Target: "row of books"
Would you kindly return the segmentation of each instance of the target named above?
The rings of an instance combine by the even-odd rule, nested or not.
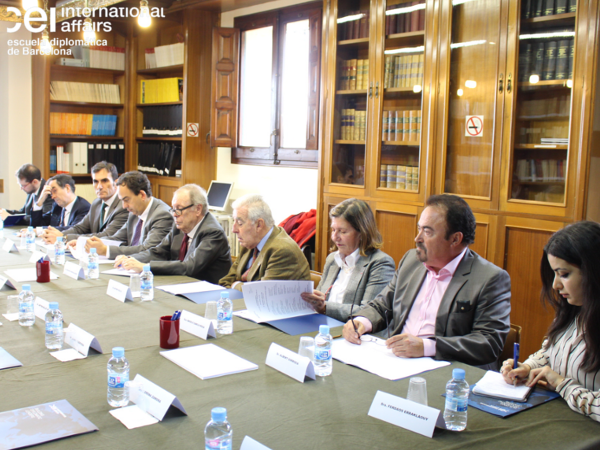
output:
[[[182,136],[182,105],[168,105],[164,106],[146,107],[143,111],[143,136],[160,136],[175,137]]]
[[[518,120],[524,120],[563,118],[567,119],[570,115],[571,100],[569,94],[545,98],[527,100],[521,101],[518,113]]]
[[[541,144],[558,145],[568,145],[570,139],[566,138],[541,138]]]
[[[183,97],[183,78],[162,78],[158,79],[140,80],[140,103],[161,103],[182,101]]]
[[[83,46],[79,45],[71,47],[71,52],[75,60],[79,60],[81,65],[84,67],[118,70],[125,70],[125,48],[110,46]],[[76,61],[66,63],[61,60],[60,62],[64,65],[77,65]]]
[[[519,65],[519,81],[529,81],[530,76],[534,74],[539,76],[540,80],[564,80],[573,79],[574,39],[563,39],[561,40],[549,40],[532,43],[525,43],[520,46]]]
[[[566,160],[561,160],[553,159],[549,160],[533,159],[522,159],[517,160],[516,169],[516,173],[518,180],[523,182],[527,181],[532,182],[549,182],[556,181],[561,182],[565,180]]]
[[[364,141],[366,137],[366,110],[342,109],[340,136],[341,140],[347,140]]]
[[[386,6],[387,7],[386,18],[386,35],[390,35],[400,33],[404,33],[420,31],[424,30],[425,20],[425,1],[424,0]]]
[[[119,85],[113,84],[85,83],[60,81],[50,81],[50,96],[51,100],[67,101],[121,104]]]
[[[103,161],[109,161],[115,164],[119,173],[124,173],[125,169],[125,144],[122,142],[71,142],[64,145],[58,145],[50,150],[50,171],[58,173],[83,174],[90,173],[92,167],[97,163]]]
[[[382,141],[389,141],[420,142],[421,132],[421,110],[399,111],[392,111],[384,110],[382,121]]]
[[[145,51],[145,60],[146,68],[148,69],[160,67],[165,67],[177,65],[182,65],[184,62],[184,44],[182,43],[159,46],[152,48],[147,48]]]
[[[338,24],[337,36],[339,41],[357,39],[369,37],[369,27],[370,13],[368,9],[363,11],[355,11],[346,13],[346,14],[338,19],[343,21],[345,17],[353,17],[352,19]]]
[[[568,121],[562,122],[551,121],[550,124],[557,124],[559,125],[548,126],[543,128],[539,126],[523,127],[519,128],[519,142],[522,144],[535,144],[558,145],[568,145],[568,138],[561,138],[556,136],[568,136],[568,132],[569,126]],[[556,137],[541,137],[543,136],[554,136]]]
[[[181,145],[176,143],[162,142],[152,142],[148,143],[138,143],[138,170],[146,173],[164,176],[168,176],[172,177],[181,176]]]
[[[117,119],[117,115],[105,115],[74,113],[62,113],[50,112],[50,134],[69,135],[109,136],[114,136],[116,132]]]
[[[537,17],[576,12],[577,8],[577,0],[523,0],[521,4],[522,10],[522,18],[527,19]]]
[[[404,87],[411,88],[416,85],[423,86],[424,56],[423,52],[405,55],[387,55],[385,61],[384,88],[391,88]]]
[[[380,187],[384,187],[394,189],[414,191],[418,191],[418,166],[394,165],[388,165],[382,164],[380,167]]]
[[[352,59],[342,61],[341,66],[341,72],[339,89],[344,90],[354,90],[367,89],[368,85],[369,71],[369,59]]]

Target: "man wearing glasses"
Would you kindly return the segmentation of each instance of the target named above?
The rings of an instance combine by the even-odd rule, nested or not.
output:
[[[415,239],[417,248],[405,254],[392,280],[375,299],[353,313],[343,329],[344,338],[354,344],[361,344],[361,335],[385,329],[388,314],[393,319],[386,345],[397,357],[419,357],[428,356],[444,360],[453,360],[493,370],[497,370],[497,361],[510,328],[510,278],[507,272],[487,261],[468,248],[475,240],[475,218],[469,206],[462,198],[452,195],[437,195],[429,198],[418,222],[418,233]]]
[[[128,256],[122,255],[116,258],[114,267],[120,267],[140,273],[148,262],[154,275],[184,275],[213,283],[217,283],[219,279],[225,275],[231,266],[231,261],[229,245],[225,233],[215,218],[208,210],[208,203],[205,190],[194,184],[187,184],[175,191],[170,212],[174,217],[175,224],[159,245],[142,252]]]
[[[46,181],[42,178],[40,170],[32,164],[25,164],[16,171],[15,176],[20,187],[27,195],[25,204],[20,210],[10,210],[0,209],[0,217],[4,220],[11,215],[25,215],[14,225],[30,225],[30,220],[31,212],[39,199],[46,183]],[[54,203],[52,199],[47,196],[38,209],[43,213],[51,211]]]

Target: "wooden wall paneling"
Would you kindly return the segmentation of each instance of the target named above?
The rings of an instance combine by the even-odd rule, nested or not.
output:
[[[554,318],[554,310],[544,310],[540,302],[541,282],[539,269],[544,247],[551,235],[564,225],[559,222],[555,222],[509,217],[506,221],[506,226],[503,231],[504,239],[504,263],[503,268],[510,274],[512,295],[511,302],[511,322],[523,327],[521,337],[521,352],[523,361],[527,356],[539,349],[548,327]]]
[[[393,258],[396,266],[407,251],[416,247],[414,240],[417,233],[417,227],[418,219],[422,209],[415,206],[391,204],[380,202],[370,204],[374,211],[375,217],[379,231],[382,235],[384,244],[382,250]]]

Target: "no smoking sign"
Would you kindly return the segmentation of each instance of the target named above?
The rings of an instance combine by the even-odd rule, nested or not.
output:
[[[465,136],[470,137],[482,137],[483,133],[484,116],[480,115],[472,115],[466,116],[465,129]]]
[[[187,126],[187,136],[190,137],[198,137],[199,128],[199,124],[197,123],[188,123]]]

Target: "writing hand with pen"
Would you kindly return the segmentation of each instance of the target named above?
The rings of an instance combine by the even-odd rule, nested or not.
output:
[[[123,255],[119,255],[115,260],[114,268],[122,268],[126,270],[132,271],[136,273],[141,273],[145,264],[138,261],[134,258]]]
[[[549,366],[533,369],[527,364],[519,363],[517,368],[513,368],[514,364],[514,359],[509,359],[503,362],[501,370],[504,380],[509,384],[524,384],[529,387],[533,387],[537,384],[548,389],[555,390],[558,385],[562,383],[564,377],[552,370]]]

